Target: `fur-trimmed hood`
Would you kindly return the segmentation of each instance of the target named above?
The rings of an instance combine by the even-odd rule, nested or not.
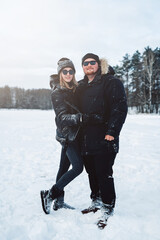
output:
[[[55,87],[60,87],[59,81],[59,77],[58,74],[54,74],[50,76],[50,86],[53,90]]]
[[[105,58],[101,58],[100,61],[101,71],[101,75],[108,74],[114,75],[115,73],[114,69],[109,65],[107,60]]]
[[[100,59],[101,75],[102,74],[103,75],[108,73],[109,69],[109,65],[107,59],[103,58]]]

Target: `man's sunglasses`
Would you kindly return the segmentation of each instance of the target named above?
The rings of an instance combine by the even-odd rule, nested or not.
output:
[[[68,72],[71,76],[72,75],[74,74],[74,71],[72,70],[66,71],[68,70],[62,70],[62,73],[65,75],[67,75]]]
[[[86,61],[82,64],[85,66],[88,66],[88,64],[93,65],[97,64],[96,63],[96,61]]]

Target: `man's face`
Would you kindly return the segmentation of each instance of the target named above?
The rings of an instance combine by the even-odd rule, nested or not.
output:
[[[84,61],[83,66],[83,70],[86,76],[87,75],[93,75],[97,72],[98,68],[99,67],[97,61],[96,63],[95,59],[91,58],[88,58]],[[91,63],[87,63],[89,64],[85,66],[84,64],[88,62],[92,62]],[[94,65],[90,65],[93,63],[95,62],[95,64]]]

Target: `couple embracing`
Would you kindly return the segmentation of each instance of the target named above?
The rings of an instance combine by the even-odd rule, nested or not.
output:
[[[44,190],[40,191],[43,210],[48,215],[51,211],[51,206],[53,202],[53,210],[57,210],[61,208],[73,208],[64,202],[64,187],[68,184],[82,172],[84,166],[88,176],[91,193],[90,195],[91,201],[91,205],[82,211],[82,213],[94,212],[100,209],[108,216],[112,214],[115,206],[116,195],[115,190],[113,174],[113,165],[119,149],[119,135],[126,118],[127,112],[127,102],[123,84],[118,78],[114,76],[114,71],[112,67],[108,65],[107,60],[101,59],[96,54],[88,53],[82,58],[82,66],[84,73],[84,78],[77,83],[75,76],[76,71],[73,62],[67,58],[62,58],[58,61],[57,74],[51,75],[50,85],[52,89],[52,103],[56,118],[55,118],[57,129],[56,138],[60,143],[62,147],[59,169],[57,175],[55,184],[48,190]]]

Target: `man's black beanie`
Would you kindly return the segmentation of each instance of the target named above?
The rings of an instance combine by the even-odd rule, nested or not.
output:
[[[99,66],[100,62],[99,57],[96,55],[92,53],[87,53],[82,59],[82,66],[84,62],[87,58],[91,58],[95,59]]]

